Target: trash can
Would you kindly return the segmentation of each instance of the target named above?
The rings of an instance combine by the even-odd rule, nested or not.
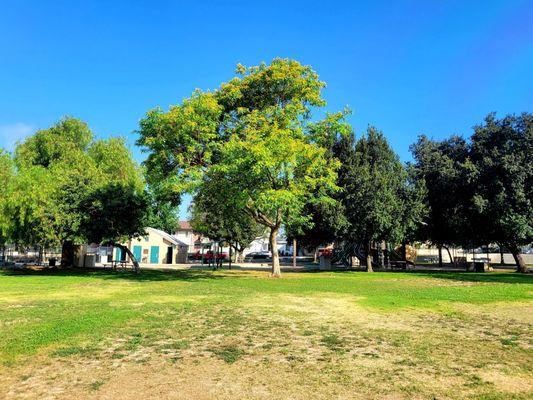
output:
[[[95,267],[96,259],[96,255],[94,254],[85,254],[83,266],[86,267],[90,268],[94,268]]]
[[[321,255],[319,259],[319,269],[322,270],[330,270],[331,268],[331,258],[332,257],[328,256]]]

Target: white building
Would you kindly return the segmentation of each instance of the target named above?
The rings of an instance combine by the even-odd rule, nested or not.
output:
[[[132,239],[126,244],[137,260],[142,264],[170,264],[183,263],[187,261],[187,254],[188,248],[187,244],[182,241],[175,236],[160,230],[153,228],[146,228],[146,235],[142,237]],[[120,249],[116,249],[115,259],[125,258]]]

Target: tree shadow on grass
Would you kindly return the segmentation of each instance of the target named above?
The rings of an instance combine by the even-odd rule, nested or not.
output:
[[[441,272],[437,271],[431,272],[418,272],[415,271],[407,273],[422,277],[468,282],[491,283],[522,284],[533,284],[533,274],[524,274],[513,272],[487,272],[483,273],[465,272]]]
[[[108,280],[125,280],[142,282],[157,281],[193,281],[222,279],[228,276],[223,273],[213,273],[212,271],[200,270],[174,270],[170,271],[148,270],[144,270],[137,274],[130,271],[116,271],[108,269],[67,268],[65,269],[45,268],[41,269],[29,269],[4,270],[3,274],[9,276],[36,276],[79,277],[91,277]]]
[[[430,271],[422,271],[378,270],[379,276],[390,275],[392,279],[393,275],[401,274],[407,276],[414,276],[424,278],[431,278],[469,282],[490,283],[525,284],[533,284],[533,274],[523,274],[515,272],[488,272],[482,273],[468,272]],[[336,270],[313,270],[299,271],[299,273],[306,274],[338,274],[343,275],[352,274],[369,274],[363,269],[355,269],[345,270],[340,269]],[[373,273],[366,276],[374,276]]]

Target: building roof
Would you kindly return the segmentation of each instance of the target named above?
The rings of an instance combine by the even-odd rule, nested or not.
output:
[[[173,235],[169,234],[168,233],[158,229],[148,227],[148,228],[145,229],[150,232],[154,233],[164,238],[165,239],[169,242],[175,245],[187,246],[187,244],[183,242]]]
[[[182,230],[192,230],[192,228],[189,221],[179,221],[179,229]]]

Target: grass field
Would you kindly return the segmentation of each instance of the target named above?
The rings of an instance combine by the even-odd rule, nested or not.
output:
[[[125,273],[68,271],[64,272],[0,272],[0,398],[94,399],[346,399],[533,399],[533,277],[514,273],[460,274],[384,273],[286,273],[282,279],[269,279],[265,273],[236,271],[192,271],[166,272],[148,271],[138,276]]]

